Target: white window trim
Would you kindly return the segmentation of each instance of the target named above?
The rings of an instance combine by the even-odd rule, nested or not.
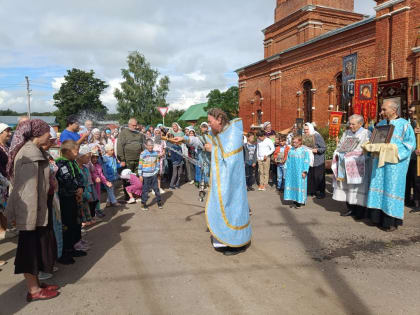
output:
[[[377,12],[381,10],[395,5],[405,1],[406,0],[389,0],[373,8]]]

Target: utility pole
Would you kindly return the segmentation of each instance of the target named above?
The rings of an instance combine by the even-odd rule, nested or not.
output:
[[[31,115],[30,100],[31,92],[30,87],[29,80],[28,76],[25,76],[26,81],[27,85],[27,89],[28,105],[28,118],[31,119]]]

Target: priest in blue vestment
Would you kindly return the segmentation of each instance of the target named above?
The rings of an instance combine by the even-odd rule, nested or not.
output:
[[[244,251],[250,243],[251,239],[251,234],[250,215],[245,178],[245,173],[243,151],[243,125],[241,119],[235,119],[229,122],[226,113],[216,107],[208,111],[208,122],[211,128],[209,135],[210,143],[205,143],[205,149],[211,153],[210,184],[210,189],[205,209],[207,222],[208,227],[212,236],[213,247],[227,255],[233,255]]]
[[[371,180],[369,188],[367,206],[370,211],[370,220],[387,231],[393,231],[400,225],[402,225],[404,217],[404,202],[406,183],[406,177],[411,154],[415,149],[416,142],[413,128],[408,121],[398,116],[399,106],[394,100],[385,100],[382,106],[382,114],[386,119],[379,122],[377,126],[381,126],[391,124],[395,127],[390,143],[395,145],[398,150],[398,158],[396,163],[385,162],[384,166],[380,166],[378,157],[373,157]]]
[[[292,142],[293,148],[289,151],[285,167],[286,176],[285,177],[284,200],[292,200],[294,203],[296,208],[299,208],[306,203],[307,197],[307,176],[310,165],[310,152],[304,147],[302,147],[302,136],[294,136]]]

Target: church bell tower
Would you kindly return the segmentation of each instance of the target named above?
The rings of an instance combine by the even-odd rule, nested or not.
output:
[[[366,16],[354,12],[354,0],[277,0],[277,4],[275,10],[275,19],[274,24],[263,30],[265,37],[264,45],[265,51],[265,58],[267,58],[299,44],[306,42],[327,32],[340,28],[361,20]]]

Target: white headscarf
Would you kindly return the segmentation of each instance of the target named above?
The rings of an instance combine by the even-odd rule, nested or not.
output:
[[[48,139],[55,140],[57,139],[57,134],[53,127],[50,126],[50,138]]]
[[[308,122],[303,125],[306,126],[307,126],[309,130],[309,135],[313,135],[315,134],[315,130],[313,125],[311,125],[313,124]]]

